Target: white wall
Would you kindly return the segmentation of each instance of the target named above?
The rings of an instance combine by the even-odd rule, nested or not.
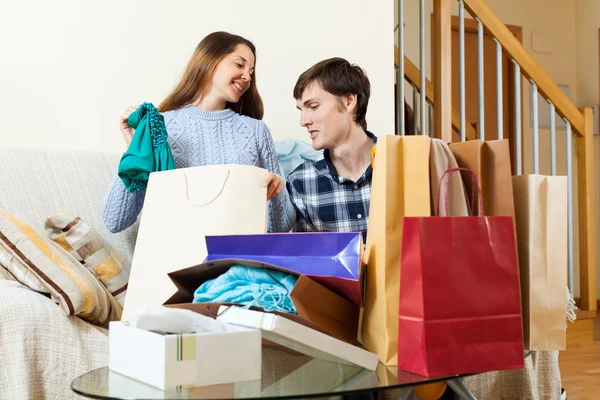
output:
[[[362,0],[306,0],[299,2],[272,0],[236,0],[218,1],[182,0],[170,2],[156,0],[102,1],[52,0],[21,0],[0,2],[0,36],[2,43],[0,67],[0,140],[0,144],[61,148],[122,151],[124,146],[118,127],[118,117],[126,106],[146,101],[158,104],[176,83],[196,45],[206,34],[220,29],[247,37],[257,45],[257,83],[265,104],[265,119],[275,139],[290,138],[307,139],[306,133],[299,125],[299,116],[291,93],[298,75],[316,62],[329,57],[340,56],[358,64],[367,71],[372,85],[372,95],[367,118],[370,130],[378,134],[393,133],[393,25],[392,0],[369,2]]]
[[[577,38],[577,81],[578,85],[579,99],[582,104],[598,104],[600,101],[599,84],[600,86],[600,72],[599,63],[600,59],[599,50],[600,8],[600,2],[597,0],[576,0],[577,20],[576,30]]]

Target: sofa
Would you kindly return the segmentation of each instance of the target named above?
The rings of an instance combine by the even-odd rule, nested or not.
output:
[[[23,399],[62,399],[81,398],[70,391],[71,380],[87,371],[108,365],[108,339],[106,330],[90,324],[76,317],[67,317],[53,301],[12,281],[0,280],[0,398]],[[0,208],[16,216],[40,231],[46,217],[60,211],[66,211],[79,216],[109,245],[115,249],[128,260],[132,259],[137,231],[137,224],[118,234],[109,233],[102,223],[101,208],[103,197],[115,174],[120,154],[112,153],[9,147],[0,147]],[[481,374],[463,379],[478,399],[560,399],[560,377],[557,352],[534,352],[527,358],[525,370]],[[278,363],[282,372],[294,366],[294,357],[282,352],[281,357],[263,360],[268,363]],[[382,397],[394,399],[398,392],[391,392]],[[274,376],[265,379],[278,379]]]

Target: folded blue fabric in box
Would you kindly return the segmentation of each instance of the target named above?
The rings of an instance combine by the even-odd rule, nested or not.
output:
[[[227,272],[212,280],[204,282],[194,293],[194,303],[227,302],[259,307],[269,312],[276,311],[297,314],[296,309],[290,297],[291,292],[296,284],[297,276],[278,271],[245,267],[240,265],[234,265]]]

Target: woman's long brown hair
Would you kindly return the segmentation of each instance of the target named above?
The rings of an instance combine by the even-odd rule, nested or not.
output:
[[[256,58],[256,50],[254,45],[248,40],[240,36],[221,31],[209,34],[197,46],[179,82],[176,87],[159,106],[159,111],[163,112],[178,109],[193,102],[203,95],[210,83],[218,64],[224,57],[233,52],[238,45],[242,44],[250,48]],[[264,112],[263,103],[256,86],[256,72],[254,72],[249,87],[237,103],[227,103],[226,107],[240,114],[257,119],[262,119]]]

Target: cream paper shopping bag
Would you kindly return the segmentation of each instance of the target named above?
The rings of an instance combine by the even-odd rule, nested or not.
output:
[[[567,304],[564,291],[567,285],[568,241],[567,176],[546,176],[534,174],[530,175],[513,176],[512,180],[513,184],[521,282],[524,342],[525,348],[534,351],[564,350],[566,346],[566,322]]]
[[[207,255],[205,241],[205,235],[266,233],[267,227],[267,210],[266,189],[260,184],[267,171],[258,167],[241,165],[212,165],[151,173],[149,180],[134,253],[122,320],[126,320],[130,313],[143,304],[161,305],[178,290],[166,273],[201,264]]]

